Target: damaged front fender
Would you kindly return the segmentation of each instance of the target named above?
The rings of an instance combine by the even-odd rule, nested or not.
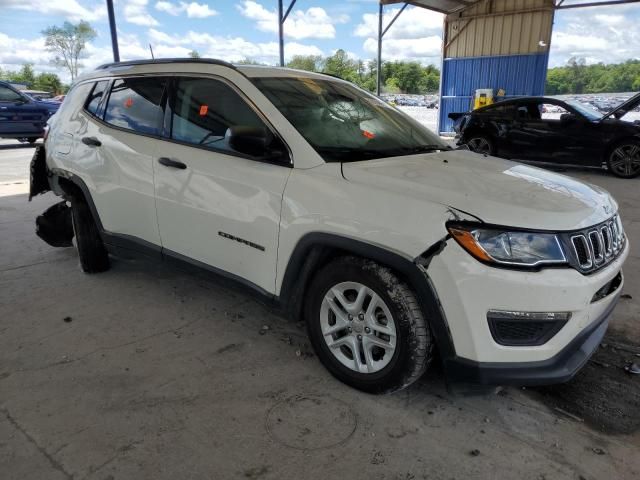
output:
[[[52,206],[36,218],[36,234],[43,240],[50,245],[56,247],[69,247],[73,246],[72,240],[74,235],[71,213],[71,209],[65,200]]]

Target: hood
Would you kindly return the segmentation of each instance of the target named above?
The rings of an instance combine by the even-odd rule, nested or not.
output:
[[[604,120],[612,116],[617,119],[619,119],[625,115],[628,112],[640,105],[640,93],[637,93],[628,100],[624,102],[608,112],[603,116],[601,120]]]
[[[575,180],[569,177],[526,165],[485,156],[468,151],[456,150],[443,152],[349,163],[343,163],[343,174],[347,180],[368,185],[374,195],[377,190],[387,190],[450,207],[472,214],[487,223],[516,227],[560,231],[585,228],[610,218],[617,210],[617,204],[606,191],[598,187]],[[420,212],[406,212],[418,218]]]

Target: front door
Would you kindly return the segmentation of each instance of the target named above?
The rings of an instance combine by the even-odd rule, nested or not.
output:
[[[165,117],[165,135],[168,140],[162,141],[154,164],[157,212],[163,252],[168,255],[194,261],[244,280],[268,293],[275,292],[276,265],[281,206],[284,189],[291,170],[289,161],[278,163],[264,161],[239,151],[230,145],[228,128],[241,126],[264,128],[272,135],[273,131],[236,88],[222,79],[212,78],[176,77],[172,87]]]

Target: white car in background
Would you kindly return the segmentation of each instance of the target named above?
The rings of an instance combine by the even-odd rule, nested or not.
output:
[[[403,113],[345,81],[313,73],[285,69],[248,66],[237,67],[218,61],[197,58],[116,63],[104,66],[78,80],[53,119],[44,145],[36,152],[32,166],[32,195],[51,189],[66,200],[38,218],[39,235],[53,244],[70,245],[75,234],[82,269],[89,274],[110,268],[109,253],[134,250],[199,267],[241,285],[294,318],[304,318],[315,351],[330,372],[345,383],[369,392],[387,392],[406,387],[422,375],[437,350],[450,380],[487,384],[548,384],[569,380],[599,345],[622,287],[622,265],[629,251],[614,199],[602,189],[544,170],[449,147],[441,139]]]

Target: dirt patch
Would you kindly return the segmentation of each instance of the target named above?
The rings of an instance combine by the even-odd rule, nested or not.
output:
[[[620,434],[631,434],[640,428],[640,375],[633,375],[626,372],[624,368],[632,362],[640,362],[640,346],[630,345],[623,339],[607,336],[598,350],[583,369],[579,372],[573,380],[565,384],[529,389],[532,394],[538,397],[548,406],[560,414],[579,420],[583,420],[593,428],[607,433]]]

